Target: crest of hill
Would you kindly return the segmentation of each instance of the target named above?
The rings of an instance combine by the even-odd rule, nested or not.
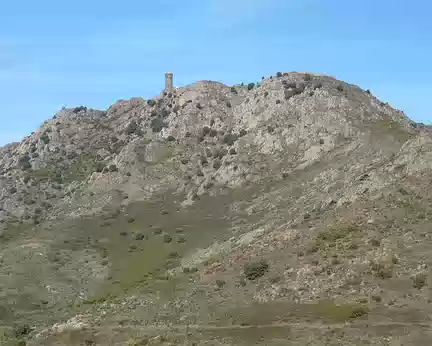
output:
[[[430,316],[427,264],[432,260],[430,248],[432,165],[432,139],[429,130],[361,88],[327,76],[308,73],[278,73],[257,83],[229,86],[213,81],[200,81],[149,100],[138,98],[118,101],[106,110],[94,110],[82,106],[61,110],[24,141],[0,148],[0,278],[0,314],[0,340],[29,345],[135,345],[164,342],[203,345],[208,344],[209,334],[215,345],[237,345],[294,343],[337,344],[341,340],[352,345],[365,335],[371,344],[381,344],[384,337],[402,337],[394,342],[406,344],[428,344],[416,323]],[[408,336],[398,334],[402,329],[397,321],[410,326]],[[379,328],[356,322],[366,317]],[[323,323],[333,330],[323,336]],[[192,325],[199,333],[189,332]]]

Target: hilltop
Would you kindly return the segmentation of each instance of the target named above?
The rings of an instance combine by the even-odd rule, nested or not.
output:
[[[369,91],[328,76],[294,72],[277,74],[254,84],[231,86],[203,80],[148,100],[140,98],[118,101],[105,111],[79,107],[61,110],[24,141],[0,148],[0,293],[0,323],[5,345],[118,345],[173,344],[194,345],[285,345],[288,340],[294,345],[369,344],[419,345],[430,340],[430,293],[428,284],[430,253],[432,140],[429,127],[413,122],[402,112],[379,100]]]

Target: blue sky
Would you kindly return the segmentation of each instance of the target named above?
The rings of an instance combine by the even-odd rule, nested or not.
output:
[[[120,99],[135,97],[151,98],[162,91],[165,71],[174,71],[176,87],[202,79],[217,80],[228,84],[255,81],[279,71],[307,71],[327,74],[371,90],[376,95],[393,106],[403,110],[413,120],[426,123],[432,122],[432,116],[428,97],[432,97],[432,25],[430,21],[432,2],[427,0],[364,0],[360,1],[322,0],[166,0],[149,1],[141,0],[105,1],[13,0],[0,4],[0,145],[20,139],[31,132],[63,106],[72,107],[81,105],[103,109]]]

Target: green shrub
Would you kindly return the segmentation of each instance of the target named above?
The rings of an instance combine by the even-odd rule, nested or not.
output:
[[[187,240],[188,239],[184,236],[180,236],[177,238],[177,242],[180,243],[185,243]]]
[[[172,238],[170,235],[166,234],[165,234],[163,238],[164,243],[171,243],[172,239]]]
[[[420,289],[426,285],[427,281],[427,275],[423,273],[422,273],[414,276],[412,280],[413,280],[413,287],[419,289]]]
[[[213,168],[217,170],[218,169],[222,166],[220,159],[216,159],[213,164]]]
[[[217,287],[220,289],[224,287],[226,283],[224,280],[222,280],[218,279],[217,281],[216,279],[216,283],[215,281]]]
[[[210,133],[211,130],[210,127],[206,126],[204,126],[202,132],[203,136],[205,136]]]
[[[134,134],[138,127],[138,126],[137,122],[134,120],[132,120],[127,126],[125,129],[125,133],[128,135]]]
[[[158,118],[153,118],[151,122],[151,127],[153,132],[156,133],[162,131],[163,128],[166,127],[167,127],[167,125],[161,118],[157,117]]]
[[[236,135],[231,133],[226,133],[223,138],[223,142],[230,146],[234,144],[237,139],[237,137]]]
[[[277,72],[276,76],[279,78],[282,77],[282,73],[281,72]]]
[[[255,87],[255,83],[249,83],[247,87],[249,89],[247,90],[251,90]]]
[[[253,262],[250,263],[244,266],[244,273],[247,279],[250,280],[254,280],[260,277],[261,277],[267,273],[269,269],[269,264],[264,260],[259,260],[261,261]]]
[[[294,97],[294,91],[292,90],[284,90],[284,96],[285,100],[287,100],[291,98],[293,95]]]
[[[201,165],[205,165],[209,162],[208,161],[207,159],[204,155],[200,157],[200,159]]]
[[[117,166],[114,164],[110,164],[108,168],[109,172],[117,172],[118,170]]]
[[[48,144],[50,141],[50,139],[48,135],[46,134],[48,133],[43,133],[41,137],[40,136],[40,140],[45,144]]]
[[[218,154],[219,159],[222,159],[226,154],[227,156],[228,151],[224,148],[222,148],[219,152],[219,156]]]
[[[16,338],[20,338],[24,336],[27,336],[32,330],[30,326],[26,324],[18,326],[13,329],[13,332]]]

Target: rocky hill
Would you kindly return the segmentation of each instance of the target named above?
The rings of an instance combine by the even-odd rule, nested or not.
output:
[[[416,123],[363,89],[326,76],[303,73],[279,73],[254,84],[232,87],[204,80],[149,100],[138,98],[117,102],[106,111],[85,108],[63,109],[25,140],[0,148],[0,340],[6,345],[253,345],[337,345],[424,345],[430,341],[431,292],[428,285],[431,240],[430,230],[432,214],[431,199],[432,139],[429,127]]]

